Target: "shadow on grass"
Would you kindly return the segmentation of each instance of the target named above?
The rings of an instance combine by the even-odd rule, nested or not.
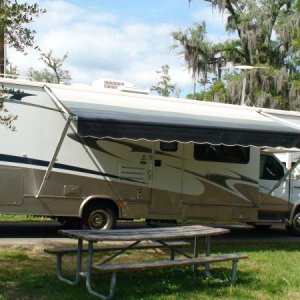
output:
[[[238,290],[238,286],[252,284],[255,279],[252,275],[246,272],[239,271],[238,276],[238,281],[235,286],[231,286],[229,280],[231,277],[231,270],[228,268],[218,268],[212,271],[213,278],[205,278],[204,273],[200,270],[195,273],[189,268],[182,268],[172,270],[168,269],[164,270],[146,271],[142,271],[131,273],[121,273],[117,274],[116,299],[143,299],[147,300],[154,299],[205,299],[205,297],[218,299],[220,295],[227,296],[231,294],[233,289]],[[101,276],[97,274],[94,279],[94,287],[100,291],[107,294],[110,280],[108,273]],[[239,292],[234,294],[238,298]]]
[[[220,297],[228,299],[233,295],[232,299],[242,298],[244,294],[244,289],[254,285],[259,286],[260,284],[252,273],[246,272],[241,268],[238,272],[238,280],[236,285],[230,286],[229,280],[231,276],[231,264],[227,262],[226,267],[216,265],[212,270],[213,278],[206,279],[204,275],[203,268],[199,268],[199,271],[195,273],[189,268],[168,269],[148,271],[122,272],[117,274],[117,282],[115,299],[131,300],[142,299],[146,300],[157,299],[220,299]],[[22,266],[18,273],[18,264],[14,269],[8,270],[0,275],[0,299],[29,299],[33,300],[38,299],[64,300],[98,299],[89,294],[85,286],[85,281],[81,280],[80,284],[75,286],[71,286],[58,280],[55,273],[55,266],[43,268],[41,264],[37,260],[37,268],[32,270],[33,260],[27,260],[27,264]],[[96,290],[107,295],[109,291],[110,278],[110,274],[105,273],[95,272],[93,278],[93,285]],[[66,271],[66,276],[71,279],[74,275],[73,267]]]

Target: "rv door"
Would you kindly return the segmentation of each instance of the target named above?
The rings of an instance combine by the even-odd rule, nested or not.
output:
[[[289,203],[289,188],[290,190],[289,182],[289,178],[283,181],[279,186],[274,189],[275,185],[282,179],[284,175],[287,171],[281,162],[274,155],[270,154],[266,154],[262,153],[260,163],[260,170],[259,189],[262,201],[261,206],[261,210],[272,213],[272,212],[276,214],[275,212],[280,210],[287,210]]]
[[[155,214],[154,218],[159,218],[159,214],[163,219],[163,215],[174,215],[174,217],[180,216],[181,210],[181,191],[182,169],[182,151],[183,145],[176,142],[154,142],[153,147],[154,147],[153,151],[154,155],[151,188],[151,214]]]

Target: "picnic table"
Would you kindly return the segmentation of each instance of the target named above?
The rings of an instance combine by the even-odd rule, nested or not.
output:
[[[77,248],[59,248],[45,249],[46,253],[57,255],[57,274],[59,279],[69,284],[74,285],[80,281],[80,277],[85,277],[86,281],[86,287],[90,293],[102,299],[110,299],[114,296],[116,285],[116,273],[124,271],[141,270],[177,267],[190,265],[195,271],[199,265],[204,265],[206,275],[210,277],[210,264],[225,261],[232,261],[232,270],[231,283],[235,283],[237,275],[237,263],[240,259],[247,258],[247,255],[241,254],[229,254],[215,255],[211,256],[211,237],[217,235],[229,233],[228,229],[210,227],[199,225],[192,225],[188,226],[181,226],[152,228],[132,229],[108,230],[104,231],[86,230],[59,230],[60,234],[77,240]],[[149,248],[165,248],[170,249],[170,255],[169,259],[143,262],[115,263],[114,259],[118,257],[128,250],[139,250]],[[94,270],[111,273],[110,288],[107,296],[102,293],[97,292],[92,283],[92,276]],[[77,258],[75,279],[71,280],[64,277],[62,270],[62,256],[76,252]],[[100,251],[113,251],[113,254],[111,254],[100,262],[94,263],[94,253]],[[87,262],[85,271],[82,271],[82,257],[85,252],[87,253]],[[117,245],[94,246],[98,242],[118,242]],[[188,253],[183,247],[193,244],[192,254]],[[199,240],[204,238],[204,245],[201,252]],[[87,241],[87,248],[83,247],[83,241]],[[181,258],[175,259],[175,255],[180,254]]]

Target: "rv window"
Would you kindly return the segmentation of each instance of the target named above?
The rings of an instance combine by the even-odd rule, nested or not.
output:
[[[284,175],[284,169],[283,165],[272,156],[268,155],[261,155],[260,168],[260,179],[271,180],[280,180]]]
[[[232,163],[247,164],[249,161],[249,147],[233,146],[216,145],[206,144],[194,144],[194,158],[197,160],[206,161],[223,162]]]
[[[176,142],[160,142],[160,150],[164,151],[175,152],[177,151],[178,147],[178,143]]]

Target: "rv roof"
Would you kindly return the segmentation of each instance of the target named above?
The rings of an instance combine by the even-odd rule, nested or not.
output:
[[[99,138],[105,137],[171,141],[237,145],[249,146],[248,145],[285,148],[300,147],[300,113],[296,112],[276,110],[234,105],[155,96],[127,92],[116,90],[101,89],[85,86],[72,86],[37,83],[8,79],[0,79],[3,83],[8,82],[27,87],[34,86],[46,87],[68,108],[70,112],[78,117],[78,134],[84,137],[89,136]]]

